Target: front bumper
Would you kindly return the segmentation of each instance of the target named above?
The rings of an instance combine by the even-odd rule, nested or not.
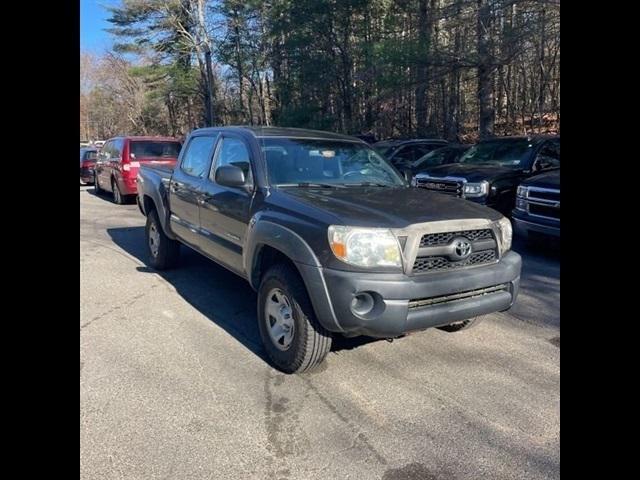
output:
[[[514,209],[512,215],[512,220],[515,233],[525,238],[529,236],[530,232],[538,233],[549,236],[556,237],[560,237],[560,220],[549,219],[532,216],[526,213]]]
[[[444,325],[482,315],[509,309],[517,298],[521,267],[521,256],[514,252],[507,252],[499,262],[491,265],[475,267],[453,271],[411,276],[400,274],[361,273],[324,269],[307,265],[298,264],[320,323],[329,330],[350,336],[363,335],[385,338],[398,336],[408,332]],[[375,300],[375,306],[370,312],[362,316],[354,313],[351,306],[355,296],[362,292],[368,292]],[[500,289],[488,289],[501,285]]]

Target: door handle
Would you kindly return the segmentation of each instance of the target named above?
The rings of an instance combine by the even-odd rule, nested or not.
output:
[[[198,204],[202,206],[207,205],[210,209],[214,211],[218,211],[218,209],[212,202],[211,204],[211,200],[213,200],[214,196],[206,193],[202,193],[198,198]]]

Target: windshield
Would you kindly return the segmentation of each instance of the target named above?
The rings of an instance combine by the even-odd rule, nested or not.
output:
[[[154,157],[177,158],[181,147],[180,143],[176,142],[144,141],[131,141],[130,152],[139,158],[150,157]]]
[[[375,146],[374,144],[374,148],[381,156],[386,157],[390,155],[396,147],[392,145],[385,145]]]
[[[461,149],[449,147],[443,147],[432,151],[421,157],[411,164],[412,167],[427,167],[436,166],[452,162],[464,152],[464,149]]]
[[[512,141],[480,143],[470,148],[462,157],[460,163],[477,164],[491,164],[515,168],[520,167],[533,145],[526,139]]]
[[[272,185],[283,186],[304,186],[308,184],[332,187],[355,185],[390,186],[406,186],[405,182],[388,162],[369,146],[360,143],[344,141],[285,138],[264,138],[262,142],[262,149],[265,155],[269,181]]]

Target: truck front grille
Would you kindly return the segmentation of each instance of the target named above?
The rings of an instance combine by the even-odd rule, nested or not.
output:
[[[492,249],[472,253],[467,259],[460,261],[452,261],[445,257],[429,256],[421,257],[417,257],[414,263],[413,269],[413,273],[417,274],[436,271],[448,270],[458,268],[483,264],[490,263],[496,260],[496,252]]]
[[[489,239],[493,238],[492,229],[478,229],[476,230],[472,230],[457,232],[447,232],[426,234],[422,236],[420,243],[420,247],[446,245],[455,237],[463,236],[467,238],[471,241]]]
[[[481,228],[458,231],[429,233],[422,235],[412,269],[412,274],[422,274],[439,271],[443,271],[466,267],[488,264],[498,260],[498,245],[493,230],[489,228]],[[456,251],[456,245],[461,238],[468,241],[472,249],[466,258],[460,260],[460,255]]]
[[[444,194],[453,195],[458,197],[462,196],[463,182],[461,181],[439,179],[437,178],[424,178],[416,177],[416,187],[422,188]]]
[[[545,190],[538,190],[534,187],[530,187],[529,192],[529,198],[533,199],[533,200],[537,199],[550,200],[558,202],[560,201],[560,190],[553,190],[549,189]]]
[[[560,208],[558,208],[551,206],[529,203],[529,214],[536,215],[560,220]]]
[[[551,219],[560,220],[560,190],[546,189],[534,187],[529,188],[528,196],[524,198],[526,211],[532,215]]]

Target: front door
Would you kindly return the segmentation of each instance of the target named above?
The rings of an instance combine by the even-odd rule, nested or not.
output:
[[[200,241],[199,196],[204,177],[208,171],[216,138],[216,134],[212,135],[195,136],[190,139],[181,158],[172,175],[169,186],[170,225],[172,230],[181,239],[192,246],[198,248]]]
[[[203,250],[209,255],[238,273],[243,274],[243,247],[249,221],[254,188],[254,178],[249,146],[239,137],[232,134],[225,133],[220,136],[209,174],[201,186],[200,217]],[[215,173],[218,168],[225,165],[233,165],[242,168],[245,174],[246,185],[242,187],[231,187],[220,185],[215,182]]]

